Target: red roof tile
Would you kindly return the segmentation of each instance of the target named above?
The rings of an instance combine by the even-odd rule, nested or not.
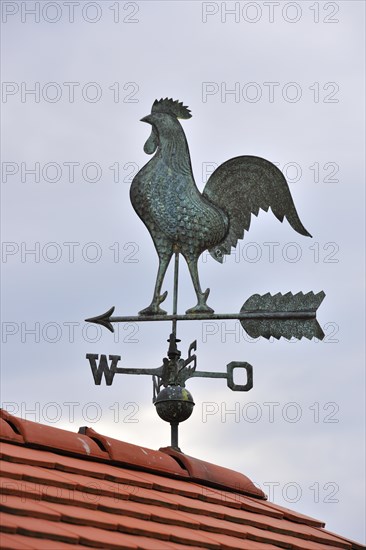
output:
[[[214,485],[223,486],[230,489],[233,489],[237,492],[246,493],[255,496],[264,496],[262,491],[253,484],[249,478],[242,474],[189,456],[181,453],[169,447],[160,450],[178,459],[180,463],[184,465],[192,479],[202,480],[204,479]]]
[[[8,534],[0,532],[0,548],[3,550],[76,550],[90,550],[90,547],[85,546],[78,544],[77,545],[64,543],[60,541],[56,543],[51,542],[50,539],[44,539],[38,538],[34,541],[29,537],[22,535],[17,535],[19,534],[9,536]]]
[[[188,456],[169,448],[154,451],[105,437],[88,428],[77,434],[19,419],[3,411],[0,424],[1,488],[0,545],[2,549],[62,550],[68,548],[136,549],[155,550],[195,548],[262,550],[285,548],[296,550],[324,550],[339,549],[360,550],[363,546],[326,531],[322,522],[268,502],[262,492],[244,475]]]
[[[97,443],[99,447],[104,448],[111,460],[140,469],[148,469],[153,470],[157,469],[162,472],[186,477],[187,475],[184,469],[179,466],[179,463],[170,457],[160,452],[138,446],[101,435],[90,428],[81,428],[80,431],[93,441]]]

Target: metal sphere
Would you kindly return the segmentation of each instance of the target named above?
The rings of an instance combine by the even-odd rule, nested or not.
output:
[[[179,423],[188,419],[191,415],[193,411],[194,403],[192,395],[187,389],[177,385],[167,386],[167,387],[160,391],[156,398],[155,403],[157,414],[165,421],[171,423]]]

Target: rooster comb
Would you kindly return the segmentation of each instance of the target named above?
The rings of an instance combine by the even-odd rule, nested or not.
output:
[[[166,113],[182,119],[188,119],[192,117],[192,116],[188,107],[183,105],[183,103],[176,100],[175,102],[172,98],[168,99],[168,98],[163,99],[154,101],[151,112],[154,113]]]

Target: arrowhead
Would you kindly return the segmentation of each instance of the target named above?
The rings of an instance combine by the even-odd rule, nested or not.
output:
[[[98,324],[103,326],[109,330],[113,333],[114,329],[110,319],[113,314],[115,308],[113,305],[113,307],[103,314],[92,318],[85,319],[86,322]]]

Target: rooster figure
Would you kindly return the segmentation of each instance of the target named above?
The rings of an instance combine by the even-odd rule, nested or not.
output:
[[[209,289],[202,291],[199,280],[197,262],[203,251],[208,250],[214,259],[222,263],[224,255],[229,255],[231,250],[250,228],[251,214],[257,215],[260,209],[267,211],[271,207],[273,213],[281,223],[285,216],[295,231],[305,236],[311,236],[301,223],[291,196],[285,177],[275,165],[264,159],[253,156],[242,156],[231,159],[219,166],[210,176],[202,194],[197,188],[193,175],[188,144],[182,127],[178,119],[192,118],[189,109],[180,102],[165,98],[153,103],[151,114],[141,119],[152,126],[151,133],[143,148],[146,154],[156,154],[135,176],[131,185],[130,196],[133,207],[151,234],[159,259],[159,267],[152,302],[147,308],[139,312],[140,315],[166,314],[160,307],[168,292],[161,293],[164,277],[173,253],[181,253],[187,262],[197,298],[197,304],[185,313],[214,313],[207,303]]]

